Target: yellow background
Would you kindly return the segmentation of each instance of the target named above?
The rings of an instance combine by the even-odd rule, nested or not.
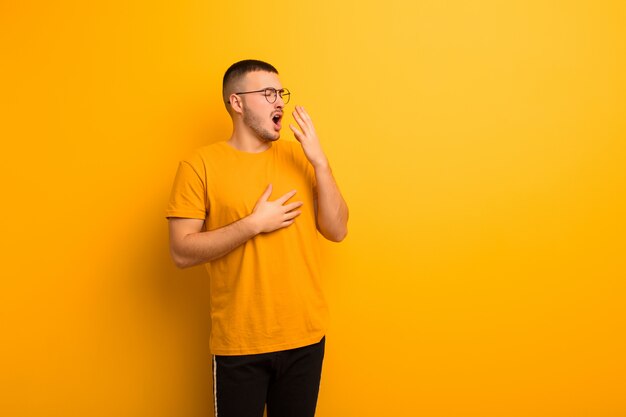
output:
[[[207,280],[201,267],[177,271],[169,260],[164,210],[178,160],[199,145],[229,137],[231,124],[220,100],[221,76],[236,59],[257,58],[273,63],[293,95],[292,104],[304,104],[312,117],[351,211],[349,236],[343,244],[324,244],[326,284],[332,315],[317,416],[322,417],[406,416],[451,417],[620,417],[626,415],[626,66],[626,3],[622,1],[290,1],[137,1],[55,2],[3,0],[0,4],[0,93],[2,274],[0,293],[0,416],[212,416]]]

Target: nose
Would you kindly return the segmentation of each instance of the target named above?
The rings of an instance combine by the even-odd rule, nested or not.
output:
[[[276,101],[274,103],[275,107],[278,108],[282,109],[284,106],[285,105],[284,100],[280,95],[280,94],[277,93]]]

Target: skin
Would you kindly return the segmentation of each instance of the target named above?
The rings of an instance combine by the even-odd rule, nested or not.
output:
[[[283,228],[288,227],[296,221],[303,203],[299,201],[287,203],[298,191],[293,190],[271,201],[272,183],[264,191],[260,190],[260,196],[252,212],[247,216],[226,226],[211,231],[202,231],[204,221],[197,219],[169,218],[170,250],[175,263],[180,269],[208,262],[223,256],[257,235],[263,233],[271,233]],[[276,129],[271,117],[278,112],[283,113],[284,101],[278,96],[275,103],[269,103],[262,93],[238,95],[234,92],[257,90],[270,87],[280,90],[282,86],[277,74],[263,71],[250,72],[238,83],[229,87],[228,96],[229,104],[228,108],[233,122],[233,132],[227,143],[240,151],[256,153],[269,149],[271,142],[280,139],[280,129]],[[315,171],[317,186],[314,199],[317,228],[324,237],[332,241],[338,242],[344,239],[347,233],[348,208],[333,177],[331,169],[320,143],[311,118],[302,106],[296,106],[292,114],[299,127],[289,126]]]

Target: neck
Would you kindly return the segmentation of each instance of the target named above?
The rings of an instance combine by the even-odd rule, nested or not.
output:
[[[255,153],[259,153],[269,149],[272,145],[271,141],[260,138],[247,128],[238,128],[234,126],[232,135],[227,142],[236,149],[244,152]]]

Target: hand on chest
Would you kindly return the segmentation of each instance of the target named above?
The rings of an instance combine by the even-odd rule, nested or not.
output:
[[[301,209],[303,213],[313,212],[313,196],[312,183],[305,170],[293,164],[256,164],[252,163],[242,167],[229,169],[215,174],[207,189],[210,208],[210,217],[217,216],[216,220],[220,223],[236,221],[251,213],[255,205],[269,184],[273,185],[273,190],[269,200],[273,201],[292,190],[298,191],[288,202],[302,201],[304,203]]]

